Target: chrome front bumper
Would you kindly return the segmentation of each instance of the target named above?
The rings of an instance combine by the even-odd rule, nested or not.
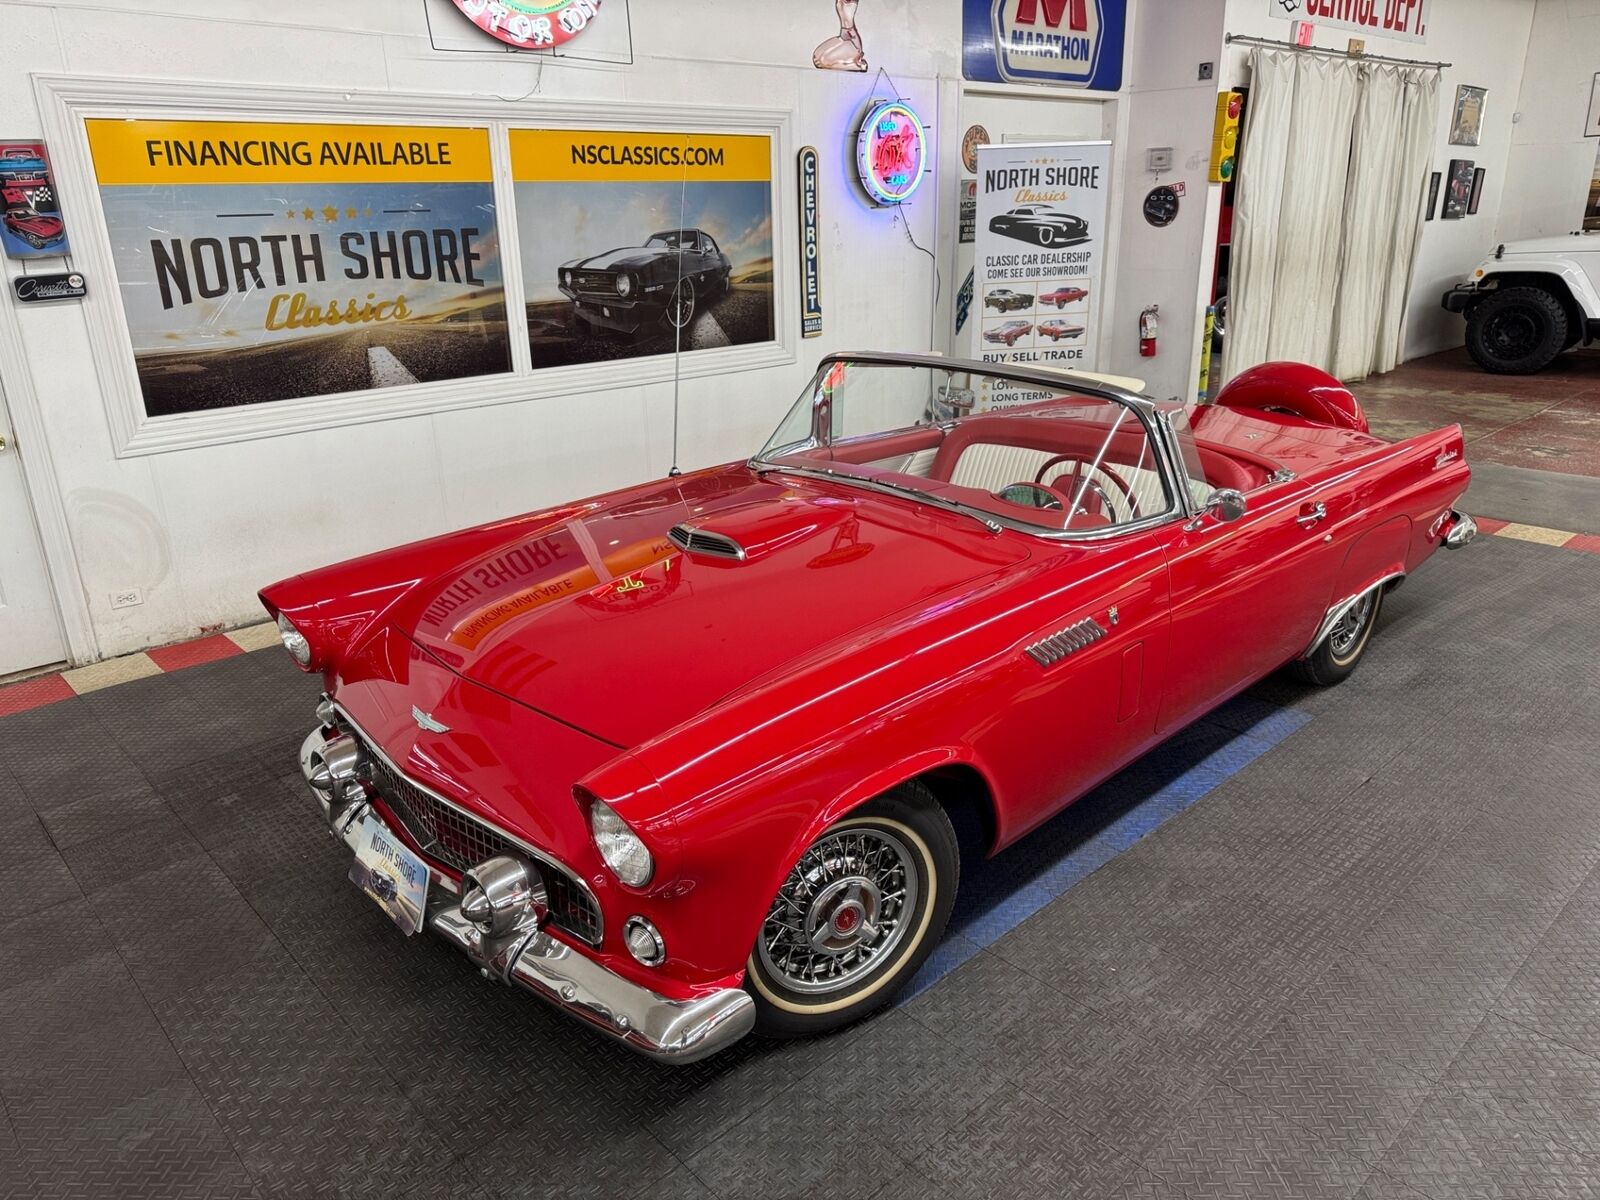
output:
[[[451,881],[435,873],[434,881],[451,889],[436,888],[428,904],[426,925],[470,957],[485,978],[516,985],[645,1055],[667,1063],[688,1063],[711,1055],[743,1037],[754,1026],[754,1000],[740,988],[724,988],[691,1001],[674,1000],[622,978],[532,923],[512,938],[490,938],[464,917]],[[331,739],[320,726],[304,740],[300,753],[301,769],[334,837],[355,852],[363,820],[372,808],[360,786],[330,782],[322,752]]]

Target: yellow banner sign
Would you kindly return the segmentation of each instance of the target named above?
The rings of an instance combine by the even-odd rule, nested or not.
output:
[[[244,122],[189,122],[94,119],[85,122],[96,173],[101,186],[132,185],[291,183],[407,183],[486,182],[492,178],[488,131],[470,128],[332,124],[283,124]]]
[[[736,182],[765,182],[771,180],[771,140],[768,136],[689,133],[562,129],[558,130],[511,130],[510,145],[514,180],[536,182]]]

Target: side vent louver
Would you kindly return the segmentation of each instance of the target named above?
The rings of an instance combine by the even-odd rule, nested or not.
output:
[[[1106,629],[1092,618],[1086,618],[1027,647],[1026,653],[1042,667],[1049,667],[1106,636]]]
[[[731,538],[721,534],[703,530],[684,524],[680,524],[671,528],[668,535],[670,541],[684,552],[743,561],[745,557],[745,550]]]

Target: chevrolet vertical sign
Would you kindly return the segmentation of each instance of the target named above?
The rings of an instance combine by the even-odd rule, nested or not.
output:
[[[817,151],[808,145],[798,152],[798,170],[800,191],[801,241],[802,335],[807,338],[819,336],[822,331],[822,317],[820,275],[820,246],[818,234],[818,202],[819,164]]]
[[[1034,83],[1116,92],[1121,87],[1127,0],[963,0],[963,75],[973,81]]]

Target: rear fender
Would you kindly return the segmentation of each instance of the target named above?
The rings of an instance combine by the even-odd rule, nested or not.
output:
[[[1291,414],[1320,425],[1368,432],[1367,421],[1358,400],[1339,380],[1315,367],[1295,362],[1268,362],[1247,369],[1230,380],[1219,392],[1214,403],[1221,407]]]

